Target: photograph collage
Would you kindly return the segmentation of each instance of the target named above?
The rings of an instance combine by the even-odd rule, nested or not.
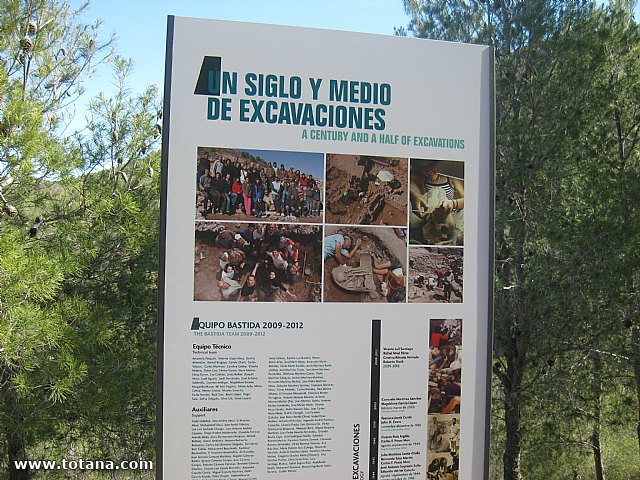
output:
[[[462,356],[462,319],[430,319],[429,351],[428,355],[429,367],[427,421],[427,480],[458,480],[459,466],[461,388]]]
[[[375,156],[260,150],[216,147],[198,147],[195,162],[195,202],[194,301],[402,303],[461,303],[463,298],[464,165],[461,161],[419,159]]]

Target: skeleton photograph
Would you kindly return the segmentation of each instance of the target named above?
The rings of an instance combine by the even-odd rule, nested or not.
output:
[[[347,227],[327,226],[325,230],[324,247],[324,264],[325,268],[324,281],[325,289],[324,300],[328,302],[384,302],[397,303],[406,301],[406,229],[382,227]]]
[[[327,223],[344,224],[407,226],[407,159],[403,158],[354,155],[327,154],[326,162],[327,194],[327,204],[326,219]]]

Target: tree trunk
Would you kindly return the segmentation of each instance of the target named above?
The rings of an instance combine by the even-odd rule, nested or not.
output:
[[[637,349],[639,341],[639,333],[640,327],[633,325],[631,335],[631,345],[635,352],[633,360],[634,374],[635,384],[636,388],[637,408],[637,415],[636,432],[638,439],[638,446],[640,450],[640,353],[637,352]]]
[[[526,365],[526,353],[529,347],[528,336],[523,333],[517,325],[513,327],[510,337],[510,348],[505,356],[508,363],[506,370],[499,376],[501,380],[505,397],[504,404],[504,417],[506,433],[505,442],[505,448],[503,456],[503,480],[522,480],[521,463],[522,439],[522,427],[521,423],[523,402],[522,393],[522,382]],[[526,318],[523,313],[521,319]]]
[[[531,347],[532,325],[529,315],[530,309],[519,288],[514,291],[510,291],[503,300],[504,314],[508,329],[502,341],[505,352],[506,371],[499,375],[504,394],[505,447],[503,457],[503,480],[522,480],[521,462],[522,442],[522,412],[524,400],[522,392],[524,375],[528,364],[528,353]],[[510,268],[506,269],[502,272],[504,285],[518,285],[522,274],[522,267],[525,263],[524,246],[527,242],[528,236],[526,221],[525,194],[521,194],[521,212],[523,221],[519,223],[519,232],[512,232],[517,240]],[[524,185],[520,183],[516,191],[526,192]]]
[[[503,480],[522,480],[521,463],[522,441],[522,418],[523,398],[522,394],[523,380],[527,364],[527,354],[530,348],[531,334],[530,323],[525,306],[518,290],[514,292],[510,291],[503,300],[505,322],[508,327],[506,334],[501,343],[505,350],[504,355],[506,370],[498,373],[504,394],[505,445],[503,456]],[[517,268],[506,268],[502,273],[505,285],[517,284],[519,276],[518,267],[524,263],[523,247],[525,240],[517,248],[513,263]],[[526,238],[526,231],[524,227],[522,238]]]
[[[0,370],[0,385],[2,389],[1,397],[4,399],[4,403],[1,407],[4,411],[3,416],[6,420],[4,435],[5,434],[9,467],[9,480],[28,480],[30,477],[30,471],[26,469],[17,470],[14,462],[26,459],[26,445],[22,434],[23,416],[21,415],[16,391],[12,381],[12,375],[8,368],[5,367]]]
[[[27,469],[17,469],[14,462],[24,460],[26,459],[26,451],[23,437],[17,431],[8,431],[12,428],[8,425],[7,432],[7,444],[9,464],[9,480],[28,480],[30,476],[30,471]]]
[[[503,458],[503,474],[504,480],[522,480],[521,469],[520,464],[522,443],[520,418],[521,420],[521,408],[520,403],[512,391],[508,393],[505,387],[505,400],[504,404],[505,412],[505,421],[506,431],[505,448]]]
[[[593,376],[594,413],[594,418],[591,439],[594,458],[596,480],[605,480],[604,466],[602,460],[602,447],[600,438],[601,432],[601,421],[602,411],[601,407],[602,389],[602,369],[601,360],[598,354],[594,353],[592,358]]]

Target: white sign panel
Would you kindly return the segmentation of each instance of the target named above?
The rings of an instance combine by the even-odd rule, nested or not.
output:
[[[160,478],[171,480],[363,479],[414,480],[443,478],[482,479],[486,474],[493,160],[493,56],[488,47],[322,30],[169,17],[163,153],[163,255],[160,336]]]

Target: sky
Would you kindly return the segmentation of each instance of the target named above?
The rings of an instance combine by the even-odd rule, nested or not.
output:
[[[300,0],[91,0],[83,15],[84,22],[91,23],[98,19],[102,21],[101,29],[105,39],[113,32],[117,38],[117,53],[134,61],[134,69],[129,85],[133,93],[141,93],[151,84],[157,85],[161,93],[163,87],[167,16],[171,15],[287,25],[392,35],[395,27],[408,26],[409,18],[404,11],[403,0],[322,0],[318,1]],[[75,105],[76,116],[71,128],[80,128],[85,124],[83,110],[89,99],[102,92],[108,95],[113,91],[111,70],[105,65],[98,68],[94,77],[85,82],[85,95]],[[73,8],[79,8],[87,0],[68,0]]]
[[[151,84],[159,85],[161,92],[163,87],[167,16],[172,15],[320,28],[392,35],[395,27],[406,26],[410,20],[404,11],[402,0],[323,0],[317,1],[297,0],[92,0],[81,19],[86,23],[92,23],[98,19],[102,21],[101,29],[105,39],[113,32],[117,38],[116,50],[120,55],[133,60],[134,70],[129,82],[132,92],[142,92]],[[103,66],[96,70],[96,74],[89,82],[85,82],[86,92],[77,109],[81,112],[88,99],[103,91],[107,94],[112,90],[112,75],[109,67]],[[86,0],[70,0],[72,8],[78,8]],[[80,115],[73,124],[80,127],[85,115]]]
[[[240,151],[247,152],[254,156],[258,156],[270,163],[276,162],[279,165],[284,164],[287,171],[290,167],[294,167],[294,171],[299,170],[303,173],[312,175],[316,178],[324,178],[324,155],[320,153],[287,152],[281,151],[251,150],[241,149]]]

